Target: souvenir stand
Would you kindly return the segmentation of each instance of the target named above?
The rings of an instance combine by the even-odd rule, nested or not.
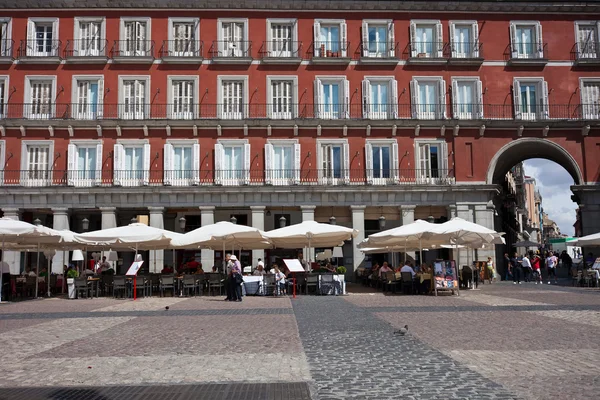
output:
[[[442,291],[451,291],[453,295],[455,291],[459,295],[459,285],[455,260],[448,261],[440,260],[436,260],[434,263],[434,278],[432,283],[434,292],[436,296]]]

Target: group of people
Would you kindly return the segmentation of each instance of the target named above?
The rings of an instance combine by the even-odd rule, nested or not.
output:
[[[375,263],[369,271],[367,269],[367,279],[373,282],[380,280],[385,280],[385,274],[389,272],[400,273],[411,273],[413,280],[418,280],[419,282],[416,286],[417,292],[422,294],[429,293],[431,289],[431,281],[432,267],[424,263],[420,266],[413,266],[413,262],[407,261],[401,266],[393,268],[389,266],[388,262],[384,262],[380,265],[379,263]],[[420,281],[421,276],[427,276],[427,279],[423,279],[421,283]]]
[[[512,258],[506,252],[505,257],[505,261],[507,264],[507,280],[512,275],[513,284],[520,284],[523,282],[529,282],[533,281],[537,284],[543,284],[542,269],[545,267],[547,271],[547,283],[551,284],[552,277],[555,284],[558,283],[556,271],[559,261],[558,254],[548,251],[543,258],[539,250],[535,252],[530,252],[519,257],[518,253],[514,253]]]

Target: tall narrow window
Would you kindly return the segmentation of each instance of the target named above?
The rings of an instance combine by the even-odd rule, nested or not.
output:
[[[446,117],[446,103],[445,99],[446,95],[444,79],[432,77],[416,77],[411,82],[411,91],[413,107],[413,117],[420,119],[442,119]]]
[[[250,183],[250,145],[243,140],[222,141],[215,145],[215,179],[217,184],[228,185],[238,185]]]
[[[52,161],[51,142],[45,141],[35,142],[37,141],[24,141],[22,144],[22,169],[24,170],[21,176],[21,181],[24,186],[45,186],[51,183],[51,169]]]
[[[586,119],[600,119],[600,80],[581,80],[581,99],[583,111],[583,117]]]
[[[219,44],[219,57],[248,57],[248,48],[245,35],[245,23],[240,21],[220,21],[220,33],[219,31],[220,39]]]
[[[164,183],[167,185],[184,186],[195,185],[199,184],[199,144],[194,140],[170,140],[164,146]]]
[[[342,20],[315,20],[314,25],[314,57],[347,57],[347,29],[346,22]]]
[[[599,40],[599,32],[600,22],[592,21],[587,22],[580,22],[576,23],[576,28],[577,38],[576,36],[578,54],[577,55],[579,59],[596,59],[600,57]]]
[[[291,119],[294,114],[294,110],[295,106],[294,101],[294,82],[291,80],[271,80],[270,86],[271,100],[270,99],[271,107],[270,118],[277,119]]]
[[[11,18],[0,18],[0,57],[12,57],[12,43],[11,36],[12,38],[11,27]]]
[[[78,21],[78,27],[79,33],[75,48],[75,56],[101,56],[104,52],[104,44],[102,38],[102,22],[98,21],[85,21]]]
[[[7,82],[7,78],[0,78],[0,119],[3,119],[7,117],[6,96]]]
[[[244,116],[244,81],[232,80],[223,80],[221,86],[221,100],[222,100],[220,117],[223,119],[242,119]]]
[[[198,39],[198,34],[199,20],[196,18],[183,18],[179,19],[170,19],[170,30],[169,54],[170,56],[181,57],[186,57],[201,56],[200,51],[200,43]]]
[[[411,42],[411,57],[424,58],[443,58],[443,39],[442,26],[439,21],[412,20],[410,24]]]
[[[29,18],[27,30],[26,55],[33,57],[57,57],[59,49],[58,30],[58,19],[54,18]]]
[[[49,79],[40,79],[26,78],[26,89],[28,86],[28,91],[26,94],[26,103],[24,109],[26,118],[33,119],[48,119],[53,117],[53,113],[54,107],[53,103],[54,81]]]
[[[371,119],[386,119],[397,118],[397,82],[394,78],[378,77],[365,77],[363,84],[363,117]]]
[[[270,57],[291,57],[295,50],[293,50],[293,24],[287,23],[272,23],[270,29],[271,34],[270,47]]]
[[[393,182],[397,182],[399,176],[398,165],[398,143],[394,140],[368,140],[365,145],[365,155],[367,182],[371,184],[384,184]]]
[[[113,152],[114,168],[114,179],[113,183],[116,185],[131,186],[148,185],[150,181],[149,177],[150,161],[150,145],[141,140],[129,140],[115,144]]]
[[[89,186],[101,184],[102,168],[102,143],[99,141],[88,141],[74,140],[68,146],[67,154],[68,170],[68,184],[74,186]]]
[[[515,108],[515,118],[518,119],[530,120],[545,119],[549,117],[548,100],[548,89],[547,84],[542,78],[515,78],[513,85],[513,92]]]
[[[315,81],[315,114],[316,118],[331,119],[349,118],[349,100],[350,96],[349,81],[342,77],[318,77]]]
[[[146,119],[148,105],[147,98],[147,80],[143,79],[124,79],[122,82],[122,103],[120,106],[120,113],[124,119]]]
[[[542,28],[540,22],[511,22],[510,27],[511,34],[512,58],[529,59],[539,59],[544,58],[544,48],[542,40]]]
[[[480,79],[468,78],[454,78],[452,82],[453,118],[458,119],[474,119],[481,118],[483,108],[482,101],[482,89]]]
[[[477,21],[450,21],[451,56],[454,58],[476,58],[480,57],[479,52],[478,24]]]
[[[350,179],[350,172],[349,168],[350,164],[349,145],[345,140],[324,140],[317,143],[317,151],[320,164],[319,176],[321,184],[332,184],[349,183]]]
[[[103,79],[78,79],[76,82],[76,88],[77,92],[74,95],[73,113],[75,119],[94,119],[102,117],[103,99]]]
[[[194,111],[195,107],[194,103],[195,83],[193,80],[172,80],[172,100],[170,118],[177,119],[190,119],[194,118]]]
[[[419,183],[437,183],[448,176],[447,165],[447,156],[446,143],[442,141],[425,141],[421,142],[417,142],[417,147],[418,151],[417,155],[418,169],[416,174]]]
[[[124,31],[122,35],[122,41],[120,45],[120,55],[132,57],[133,56],[146,56],[149,54],[150,46],[148,28],[148,23],[145,21],[128,20],[124,22],[123,27]]]

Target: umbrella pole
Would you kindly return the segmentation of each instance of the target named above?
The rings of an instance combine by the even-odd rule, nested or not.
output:
[[[226,245],[225,247],[225,243],[223,240],[223,244],[222,261],[222,265],[223,273],[226,273],[226,258],[225,251]]]
[[[176,261],[176,250],[174,249],[172,250],[173,260],[173,271],[176,271],[177,270]]]
[[[38,241],[37,252],[36,272],[35,292],[35,294],[34,298],[36,298],[38,297],[39,269],[39,264],[40,248],[40,244]]]
[[[48,273],[46,277],[47,281],[46,283],[47,285],[47,296],[51,298],[50,276],[51,278],[51,259],[48,259],[48,270],[47,268]]]
[[[137,280],[137,271],[133,278],[133,291],[134,289],[133,300],[135,301],[137,297],[137,292],[136,288]],[[134,258],[134,262],[138,261],[137,260],[138,248],[138,244],[136,241],[135,253]]]
[[[404,262],[406,265],[407,257],[407,239],[405,239],[404,254]]]
[[[420,262],[422,265],[423,261],[422,248],[422,243],[421,239],[419,239],[420,253]],[[415,266],[416,268],[416,265]]]
[[[459,265],[458,263],[455,267],[455,271],[457,279],[457,283],[459,279],[458,274],[459,269]],[[458,285],[456,289],[457,289],[457,295],[460,295],[460,291],[459,286],[461,285]],[[455,245],[456,249],[458,255],[458,248],[457,239]]]
[[[4,272],[3,268],[4,262],[4,249],[5,245],[4,238],[3,236],[2,243],[2,253],[0,265],[0,304],[2,301],[2,296],[3,280],[3,276]]]
[[[61,292],[63,292],[60,294],[64,294],[66,282],[66,271],[64,270],[64,266],[65,265],[61,266],[62,272],[62,283],[61,288],[62,288]],[[68,259],[67,261],[66,251],[63,250],[63,264],[65,264],[65,262],[68,266]]]

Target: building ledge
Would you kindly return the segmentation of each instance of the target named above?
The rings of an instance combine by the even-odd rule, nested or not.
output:
[[[481,58],[449,58],[448,60],[448,64],[450,65],[467,66],[480,66],[484,63],[484,58],[480,57]]]
[[[82,56],[80,57],[67,57],[65,60],[66,63],[71,64],[104,64],[108,62],[108,57],[106,56]]]
[[[349,57],[316,57],[311,60],[312,64],[319,65],[346,65],[350,64],[351,58]]]
[[[0,57],[0,64],[12,64],[14,62],[14,58],[13,57],[3,56],[4,57]]]
[[[152,64],[154,61],[154,57],[150,56],[114,56],[112,59],[113,63],[118,64]]]
[[[302,61],[303,60],[299,57],[265,57],[261,59],[261,62],[265,64],[269,64],[278,65],[276,64],[285,65],[299,65]]]
[[[57,56],[53,57],[50,56],[46,57],[30,57],[24,56],[26,57],[20,57],[17,61],[21,64],[60,64],[61,62],[61,58]]]
[[[512,66],[525,66],[542,67],[546,66],[549,60],[545,58],[530,59],[520,58],[512,58],[508,60],[507,65]]]
[[[448,60],[445,58],[423,57],[409,57],[407,60],[407,64],[416,65],[444,65],[448,63]]]
[[[252,63],[253,59],[250,57],[214,57],[211,61],[216,64],[226,64],[245,65],[249,65]]]
[[[361,57],[359,61],[361,63],[359,64],[368,65],[397,65],[400,61],[396,58],[388,57],[384,58],[370,57]]]
[[[161,58],[161,62],[169,64],[201,64],[203,60],[203,57],[185,57],[169,56],[165,56]]]
[[[600,66],[600,58],[580,58],[576,60],[574,64],[577,66]]]

